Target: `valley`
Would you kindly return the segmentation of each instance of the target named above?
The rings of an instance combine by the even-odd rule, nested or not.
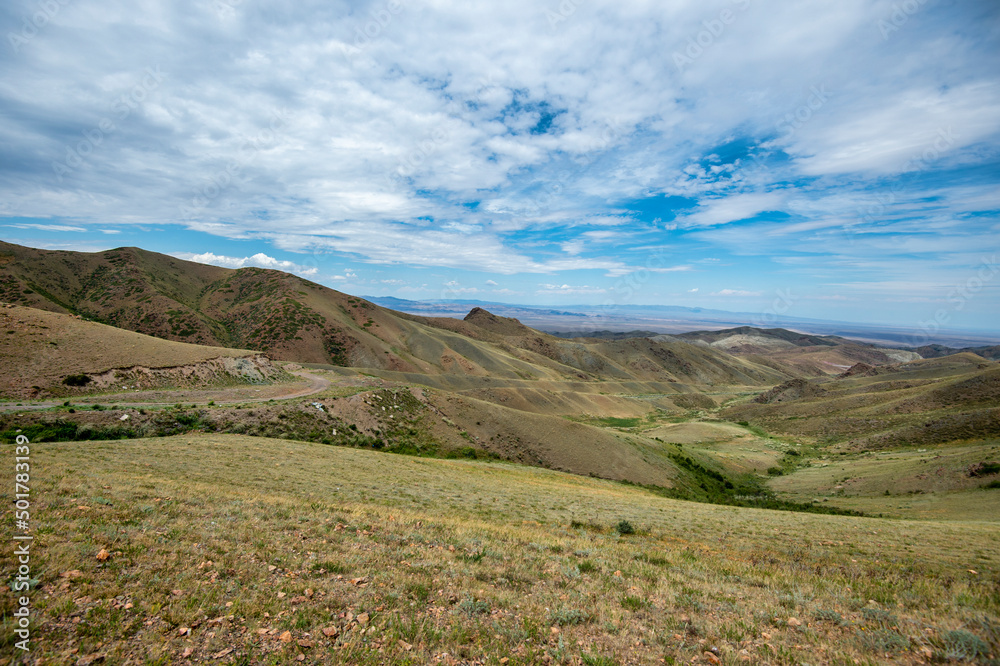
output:
[[[5,302],[0,312],[0,437],[31,440],[44,570],[34,590],[52,663],[171,663],[185,659],[270,663],[335,660],[347,663],[921,663],[964,659],[984,661],[997,650],[1000,571],[1000,363],[963,349],[906,350],[846,338],[750,327],[637,337],[558,338],[475,306],[461,319],[404,314],[274,270],[212,268],[128,247],[90,255],[1,246],[0,261]]]

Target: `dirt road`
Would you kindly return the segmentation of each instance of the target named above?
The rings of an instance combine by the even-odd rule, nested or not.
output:
[[[240,399],[219,401],[211,399],[193,400],[182,400],[185,404],[204,405],[212,402],[217,405],[253,403],[299,399],[330,389],[331,384],[330,380],[303,370],[289,371],[289,373],[309,381],[308,388],[296,390],[288,394],[254,398],[249,397]],[[9,403],[0,406],[0,412],[36,410],[52,408],[63,404],[62,400],[25,403],[19,406]],[[157,407],[175,405],[179,400],[173,400],[169,402],[127,402],[127,407]],[[98,398],[113,402],[115,397],[122,394],[105,394],[100,396],[85,396],[84,398]],[[130,398],[135,394],[125,394]]]

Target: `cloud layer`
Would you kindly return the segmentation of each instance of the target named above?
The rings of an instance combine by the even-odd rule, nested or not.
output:
[[[1000,49],[996,48],[1000,9],[992,2],[894,4],[891,0],[654,2],[585,1],[480,3],[404,0],[279,3],[265,0],[10,1],[0,8],[0,68],[0,216],[73,231],[158,225],[258,244],[263,253],[231,260],[214,247],[186,248],[205,261],[306,265],[269,257],[277,253],[311,253],[373,266],[403,266],[504,275],[534,274],[537,293],[604,297],[623,276],[653,271],[664,284],[702,273],[702,297],[765,294],[790,283],[809,285],[818,295],[857,294],[856,284],[882,285],[872,298],[909,299],[914,270],[939,293],[973,273],[999,230]],[[761,257],[778,281],[759,281]],[[726,260],[714,269],[697,261],[719,254]],[[699,283],[683,283],[676,293],[694,293]]]

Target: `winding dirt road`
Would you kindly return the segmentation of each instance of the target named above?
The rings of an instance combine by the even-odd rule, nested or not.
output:
[[[306,388],[283,395],[233,400],[217,401],[211,399],[197,400],[183,400],[184,404],[205,405],[212,401],[215,405],[223,405],[253,403],[290,400],[303,398],[329,389],[331,385],[330,380],[303,370],[289,371],[289,373],[309,381],[310,385]],[[35,402],[18,406],[11,404],[0,405],[0,412],[37,410],[46,409],[62,405],[64,401],[49,401]],[[123,407],[161,407],[176,404],[177,401],[165,402],[129,402],[119,405]],[[115,394],[100,396],[92,396],[113,400]]]

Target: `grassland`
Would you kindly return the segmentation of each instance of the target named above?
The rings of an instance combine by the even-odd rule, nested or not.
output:
[[[155,439],[35,445],[32,462],[37,586],[31,595],[38,615],[36,653],[48,663],[164,664],[216,659],[224,663],[448,663],[515,664],[717,663],[836,664],[924,663],[963,658],[986,664],[1000,643],[1000,535],[993,524],[977,522],[915,522],[774,512],[673,501],[632,486],[508,464],[425,459],[283,440],[200,434]],[[4,640],[10,641],[10,595],[3,595]],[[11,549],[3,549],[0,566],[13,570]]]

